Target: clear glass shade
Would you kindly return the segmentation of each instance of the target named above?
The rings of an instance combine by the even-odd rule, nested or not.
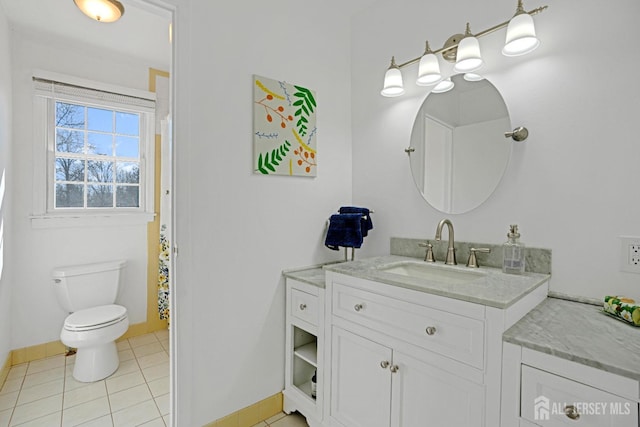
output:
[[[479,42],[476,37],[468,36],[461,40],[457,48],[456,62],[454,66],[454,71],[461,73],[470,72],[478,69],[484,64],[480,52]]]
[[[533,18],[527,13],[521,13],[512,18],[508,25],[507,29],[505,45],[502,51],[503,55],[508,56],[517,56],[526,54],[536,49],[540,43],[536,36]]]
[[[427,86],[435,84],[439,82],[442,78],[439,64],[438,59],[435,54],[429,53],[422,56],[419,63],[418,77],[416,83],[418,85],[423,86]]]
[[[399,96],[404,94],[402,75],[400,69],[396,67],[391,67],[385,72],[384,85],[381,94],[386,97],[390,97]]]
[[[441,82],[436,85],[432,91],[434,93],[443,93],[448,91],[452,89],[456,85],[452,82],[451,78],[448,78],[441,81]]]

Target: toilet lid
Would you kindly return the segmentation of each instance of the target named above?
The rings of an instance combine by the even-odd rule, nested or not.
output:
[[[127,317],[127,311],[125,307],[118,305],[106,305],[80,310],[73,313],[66,318],[64,325],[64,329],[71,331],[78,331],[101,328],[117,323],[123,320]]]

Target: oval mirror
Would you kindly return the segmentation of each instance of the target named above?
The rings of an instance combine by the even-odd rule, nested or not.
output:
[[[505,102],[496,88],[488,80],[466,81],[461,74],[451,77],[455,85],[452,90],[442,93],[430,92],[418,112],[411,135],[410,164],[415,184],[426,201],[441,212],[454,214],[465,213],[481,205],[495,190],[503,175],[509,160],[512,140],[503,134],[511,129],[510,120]]]

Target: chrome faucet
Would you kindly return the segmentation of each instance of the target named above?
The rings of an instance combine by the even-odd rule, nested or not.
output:
[[[435,239],[437,241],[441,241],[443,225],[447,224],[448,232],[448,248],[446,257],[445,262],[446,265],[457,265],[454,243],[454,231],[452,222],[448,219],[444,219],[439,222],[436,230]]]

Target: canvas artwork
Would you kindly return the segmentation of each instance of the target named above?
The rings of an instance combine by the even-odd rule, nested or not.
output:
[[[254,172],[258,174],[300,176],[315,177],[317,173],[316,116],[317,109],[315,92],[305,87],[254,75],[253,82],[254,113],[253,117],[254,131]]]

